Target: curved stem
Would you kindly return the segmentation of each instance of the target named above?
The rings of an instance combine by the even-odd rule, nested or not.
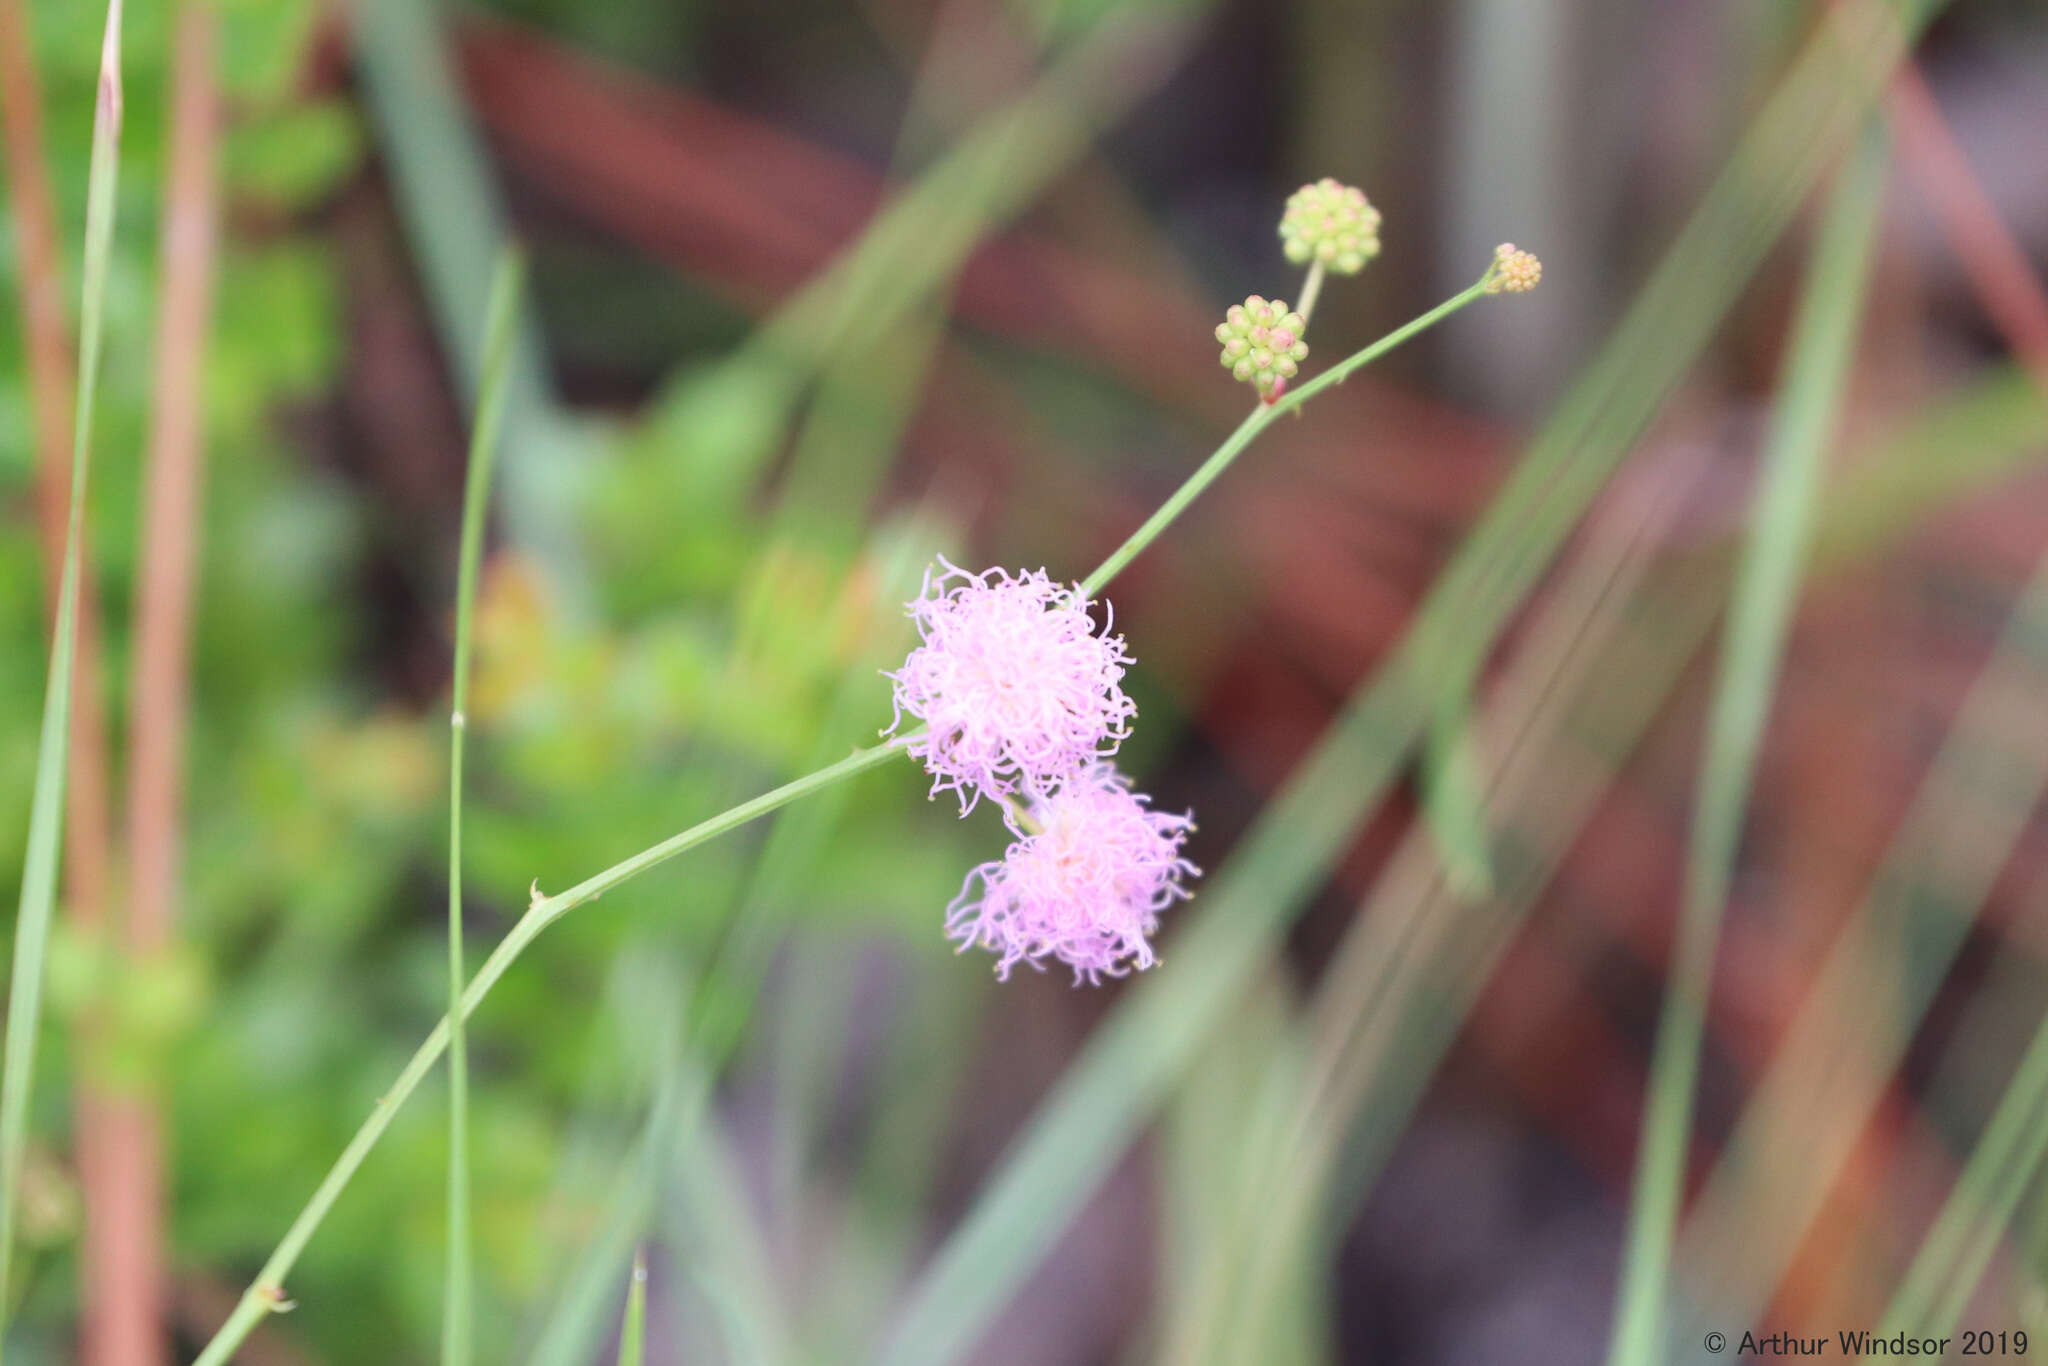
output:
[[[1487,273],[1465,290],[1350,356],[1308,382],[1290,391],[1266,409],[1273,417],[1299,407],[1317,394],[1332,386],[1343,383],[1352,373],[1379,358],[1484,295],[1494,272],[1490,265]]]
[[[879,765],[893,756],[903,742],[901,738],[862,750],[706,820],[554,896],[535,895],[527,911],[483,963],[461,997],[461,1016],[467,1020],[514,961],[555,920],[639,873],[818,790]],[[449,1045],[450,1018],[443,1018],[418,1049],[338,1159],[224,1325],[199,1358],[195,1366],[222,1366],[263,1315],[288,1306],[281,1285],[326,1215],[403,1105]]]
[[[460,1019],[472,1014],[504,971],[546,927],[570,911],[650,868],[805,796],[880,765],[915,736],[913,732],[865,749],[716,815],[634,855],[550,898],[535,889],[529,909],[487,958],[461,997]],[[345,1150],[194,1366],[222,1366],[265,1315],[287,1306],[281,1285],[306,1245],[402,1105],[448,1047],[453,1011],[435,1027]],[[1358,352],[1274,404],[1259,404],[1186,482],[1132,536],[1081,583],[1084,594],[1092,597],[1157,538],[1235,459],[1265,426],[1483,294],[1487,276],[1465,291]]]
[[[1151,544],[1223,472],[1266,426],[1282,414],[1297,408],[1318,393],[1345,380],[1350,375],[1481,296],[1493,271],[1489,272],[1469,288],[1361,350],[1276,401],[1257,405],[1212,455],[1081,585],[1085,595],[1093,596]]]

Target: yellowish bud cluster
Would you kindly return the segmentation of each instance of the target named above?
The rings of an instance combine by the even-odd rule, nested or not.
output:
[[[1540,281],[1542,272],[1541,262],[1531,253],[1517,249],[1512,243],[1503,243],[1496,250],[1495,261],[1486,286],[1487,293],[1520,293],[1532,291]]]

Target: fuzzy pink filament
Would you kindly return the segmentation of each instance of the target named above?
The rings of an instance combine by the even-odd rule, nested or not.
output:
[[[1021,834],[1002,859],[973,869],[947,914],[947,933],[963,951],[976,945],[998,954],[997,975],[1004,979],[1019,961],[1040,969],[1049,957],[1071,966],[1077,983],[1147,969],[1157,961],[1150,942],[1163,910],[1189,895],[1181,881],[1200,872],[1179,851],[1193,824],[1188,816],[1158,813],[1109,765],[1099,763],[1052,795],[1031,800],[1026,813],[1032,832]]]
[[[886,735],[898,731],[906,713],[925,723],[926,732],[907,741],[906,748],[934,777],[932,792],[956,791],[965,814],[982,795],[997,799],[1049,792],[1118,748],[1136,709],[1119,684],[1130,661],[1122,637],[1111,634],[1107,620],[1099,634],[1079,588],[1053,582],[1043,570],[1012,575],[997,568],[971,574],[941,559],[942,574],[927,570],[923,592],[907,606],[922,640],[893,674],[895,717]]]

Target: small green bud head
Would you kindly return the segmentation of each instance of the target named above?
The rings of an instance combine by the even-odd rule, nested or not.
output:
[[[1542,272],[1541,262],[1531,253],[1517,249],[1512,243],[1503,243],[1496,250],[1495,260],[1486,285],[1487,293],[1520,293],[1532,291],[1540,281]]]
[[[1225,322],[1216,328],[1216,337],[1222,344],[1220,363],[1238,380],[1251,383],[1267,401],[1276,399],[1309,351],[1301,336],[1306,322],[1282,300],[1269,301],[1254,294],[1228,310]]]
[[[1302,188],[1289,197],[1278,231],[1288,260],[1299,265],[1318,263],[1334,274],[1353,275],[1381,251],[1378,230],[1382,217],[1359,189],[1326,177]]]

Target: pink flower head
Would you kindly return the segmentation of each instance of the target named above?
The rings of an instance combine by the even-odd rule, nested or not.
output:
[[[1119,685],[1129,661],[1122,637],[1096,627],[1080,588],[1053,582],[1043,570],[1012,576],[998,568],[970,574],[941,559],[942,575],[927,571],[922,595],[907,605],[922,640],[892,677],[896,715],[886,735],[900,728],[904,712],[926,723],[926,732],[907,741],[906,748],[934,776],[933,794],[950,789],[960,794],[963,815],[984,795],[995,799],[1050,792],[1097,760],[1114,753],[1136,709]]]
[[[947,933],[963,950],[976,945],[998,953],[997,975],[1003,979],[1018,961],[1042,968],[1041,959],[1053,957],[1073,967],[1077,983],[1149,968],[1157,961],[1149,941],[1164,909],[1189,895],[1181,880],[1200,871],[1179,853],[1192,824],[1190,816],[1156,813],[1110,764],[1096,764],[1051,795],[1033,798],[1026,813],[1033,832],[1020,834],[1002,859],[973,869],[947,913]]]

